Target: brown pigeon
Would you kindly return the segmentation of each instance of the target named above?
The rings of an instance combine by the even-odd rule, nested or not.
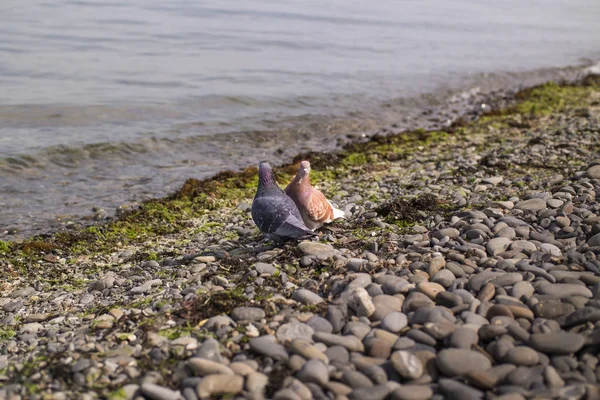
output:
[[[300,212],[305,225],[314,231],[320,227],[325,223],[328,223],[338,218],[345,218],[345,213],[341,210],[334,208],[332,205],[319,190],[311,186],[309,175],[310,171],[310,163],[307,161],[302,161],[295,177],[288,185],[285,190],[286,194],[295,202]]]

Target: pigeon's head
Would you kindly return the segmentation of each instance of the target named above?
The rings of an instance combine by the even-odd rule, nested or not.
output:
[[[259,171],[262,171],[271,170],[271,169],[270,165],[268,161],[260,161],[259,164]]]
[[[259,187],[266,187],[264,188],[273,187],[278,187],[272,170],[270,164],[266,161],[261,161],[259,164],[259,170],[258,174],[259,178]]]
[[[304,177],[308,177],[310,172],[310,165],[309,161],[302,161],[300,164],[297,174],[301,177],[304,178]]]

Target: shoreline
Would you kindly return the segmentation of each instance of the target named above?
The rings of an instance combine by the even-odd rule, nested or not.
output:
[[[513,74],[507,73],[474,76],[449,87],[439,87],[431,92],[380,101],[370,100],[360,107],[348,109],[342,108],[332,115],[311,114],[274,120],[262,125],[257,121],[250,125],[241,122],[239,130],[232,132],[225,131],[215,136],[205,136],[202,127],[196,136],[181,138],[177,141],[145,139],[138,142],[90,144],[82,147],[51,148],[15,159],[0,159],[0,179],[4,181],[5,195],[0,197],[5,212],[0,222],[0,240],[19,240],[39,234],[45,234],[111,220],[124,208],[130,208],[147,199],[165,197],[176,191],[183,183],[183,177],[209,178],[224,169],[241,170],[267,156],[276,164],[288,162],[298,154],[312,148],[333,151],[352,141],[384,131],[394,133],[418,129],[445,129],[455,120],[463,115],[481,111],[480,106],[527,87],[550,80],[561,81],[572,81],[581,77],[591,64],[585,63],[571,67],[543,69]],[[147,162],[147,154],[155,154],[165,164],[154,172]],[[24,203],[18,198],[7,196],[12,191],[19,193],[29,193],[29,201]],[[204,148],[217,155],[201,160],[197,160],[197,153],[204,153]],[[131,173],[119,167],[120,163],[130,164],[135,172]],[[191,154],[187,148],[196,149]]]
[[[110,223],[29,239],[20,243],[0,242],[0,265],[5,272],[0,288],[0,378],[6,394],[121,399],[141,395],[149,399],[180,399],[234,393],[234,398],[311,398],[330,393],[342,398],[408,398],[402,387],[425,398],[459,392],[463,398],[509,395],[516,399],[534,396],[598,395],[598,343],[600,286],[596,195],[600,182],[596,175],[600,106],[600,79],[591,75],[576,84],[547,84],[523,90],[491,107],[490,112],[457,122],[445,130],[419,130],[371,137],[333,153],[310,153],[274,169],[281,187],[289,180],[302,157],[312,161],[311,181],[353,218],[325,226],[317,242],[289,243],[280,248],[268,248],[247,214],[256,185],[256,168],[222,173],[206,181],[190,180],[173,196],[146,202]],[[461,370],[461,359],[478,368]]]

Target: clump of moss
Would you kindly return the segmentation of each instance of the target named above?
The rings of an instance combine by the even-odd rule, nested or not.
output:
[[[423,194],[423,195],[410,199],[399,198],[393,199],[379,206],[376,210],[377,213],[385,218],[389,222],[393,223],[401,221],[405,224],[409,224],[423,219],[427,216],[436,213],[444,214],[449,212],[454,209],[446,202],[431,194]]]
[[[181,308],[176,312],[180,317],[185,319],[191,324],[196,324],[204,319],[223,314],[229,314],[234,308],[248,304],[249,299],[243,294],[241,289],[234,289],[208,293],[201,293],[195,299],[182,303]]]
[[[0,240],[0,254],[5,254],[9,252],[11,248],[11,244]]]

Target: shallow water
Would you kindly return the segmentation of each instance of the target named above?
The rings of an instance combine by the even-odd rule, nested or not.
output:
[[[204,177],[223,169],[237,169],[264,157],[280,162],[305,149],[335,147],[337,135],[374,129],[392,122],[403,128],[428,121],[417,117],[420,111],[441,104],[449,93],[534,82],[560,75],[561,71],[546,69],[600,60],[600,2],[591,0],[501,1],[492,2],[460,1],[302,1],[164,1],[148,0],[110,1],[7,1],[0,2],[0,233],[13,226],[24,232],[38,231],[50,221],[66,220],[89,212],[94,205],[109,210],[121,204],[161,195],[177,188],[188,176]]]

